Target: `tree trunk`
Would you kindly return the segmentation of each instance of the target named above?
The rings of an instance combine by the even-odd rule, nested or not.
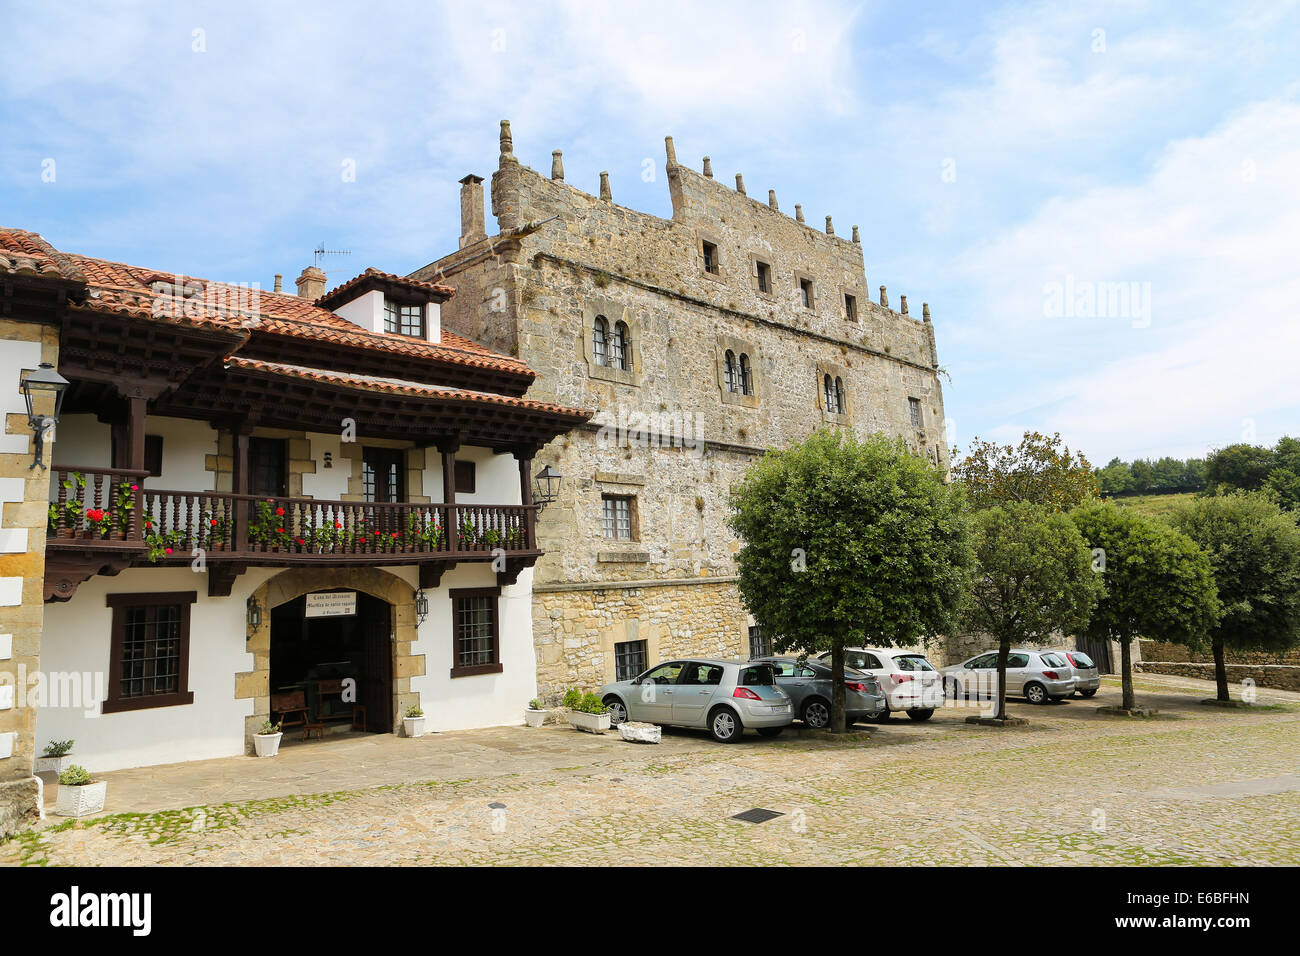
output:
[[[1010,638],[1005,636],[1000,639],[997,666],[997,705],[996,718],[1001,719],[1006,719],[1006,672],[1010,646]]]
[[[846,729],[846,692],[844,674],[844,651],[842,641],[836,641],[832,648],[832,701],[831,728],[834,733],[843,733]]]
[[[1132,677],[1131,654],[1131,639],[1125,635],[1120,638],[1121,656],[1122,705],[1126,709],[1132,709],[1135,705],[1135,700]]]
[[[1226,702],[1230,700],[1227,675],[1226,671],[1224,642],[1222,636],[1216,635],[1212,640],[1212,648],[1215,666],[1215,676],[1217,688],[1217,700]]]

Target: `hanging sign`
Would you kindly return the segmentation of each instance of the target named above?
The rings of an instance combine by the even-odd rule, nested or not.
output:
[[[351,616],[356,614],[356,591],[333,591],[309,593],[305,595],[305,617],[309,618]]]

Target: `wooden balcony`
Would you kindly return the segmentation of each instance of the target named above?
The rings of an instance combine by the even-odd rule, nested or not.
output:
[[[536,549],[536,506],[393,502],[332,501],[142,488],[146,472],[56,465],[47,539],[46,599],[67,599],[79,583],[97,573],[115,574],[132,565],[178,566],[193,563],[199,548],[205,562],[215,566],[209,593],[228,593],[232,577],[251,565],[420,564],[422,581],[437,580],[443,569],[458,562],[504,560],[506,582],[511,582],[542,553]]]

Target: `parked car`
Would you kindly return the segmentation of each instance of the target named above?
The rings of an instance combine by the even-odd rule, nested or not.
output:
[[[875,676],[886,699],[885,715],[892,711],[905,711],[910,719],[921,721],[929,719],[936,708],[942,707],[945,699],[942,675],[922,654],[899,648],[855,648],[845,648],[845,667]],[[818,661],[829,666],[832,652],[825,652],[818,657]]]
[[[736,742],[748,726],[764,736],[775,737],[793,721],[794,711],[790,697],[776,682],[775,671],[770,663],[707,659],[682,659],[656,665],[633,679],[610,683],[601,688],[600,697],[608,708],[614,725],[626,720],[643,721],[660,725],[705,729],[719,742]]]
[[[801,663],[794,657],[755,658],[756,662],[771,664],[775,671],[777,685],[789,695],[792,701],[794,712],[807,727],[824,728],[830,725],[832,702],[832,676],[830,664],[816,660],[808,660]],[[876,679],[872,675],[845,668],[845,711],[848,724],[873,718],[888,709],[885,698]]]
[[[1072,668],[1075,681],[1074,692],[1085,698],[1090,698],[1096,694],[1100,686],[1100,670],[1091,657],[1082,651],[1076,650],[1053,650],[1053,653],[1066,658]]]
[[[1007,696],[1024,696],[1030,703],[1041,704],[1071,696],[1075,687],[1074,669],[1061,653],[1054,651],[1012,648],[1008,657],[1006,672]],[[945,690],[954,697],[993,696],[996,686],[998,651],[981,654],[942,670]]]

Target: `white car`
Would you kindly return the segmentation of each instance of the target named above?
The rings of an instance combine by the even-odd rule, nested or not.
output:
[[[924,721],[931,717],[935,709],[943,706],[945,699],[942,675],[921,653],[901,648],[855,648],[844,649],[845,666],[875,676],[886,699],[887,709],[883,717],[894,711],[903,711],[913,720]],[[825,652],[818,659],[829,665],[832,652]]]

